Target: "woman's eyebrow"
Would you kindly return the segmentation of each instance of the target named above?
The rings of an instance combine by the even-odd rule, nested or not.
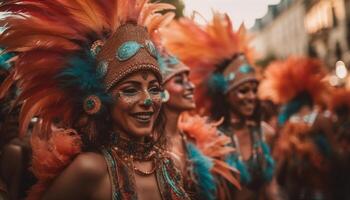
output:
[[[142,84],[138,81],[132,80],[127,80],[129,81],[122,82],[120,86],[122,86],[126,84],[140,85]]]
[[[158,80],[154,79],[155,80],[151,80],[149,83],[149,84],[153,84],[158,83]]]

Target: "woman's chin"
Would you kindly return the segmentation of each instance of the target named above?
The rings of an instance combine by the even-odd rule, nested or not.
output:
[[[131,134],[131,137],[136,138],[140,138],[150,136],[152,132],[152,129],[146,128],[139,128],[136,130],[132,130],[132,132],[128,134]]]

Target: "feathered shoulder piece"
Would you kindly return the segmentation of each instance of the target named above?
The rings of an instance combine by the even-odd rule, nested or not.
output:
[[[33,186],[29,192],[28,199],[31,200],[41,199],[41,196],[47,188],[49,184],[57,175],[63,171],[76,155],[78,155],[81,151],[82,146],[82,142],[80,136],[74,130],[70,129],[65,130],[61,129],[57,129],[53,131],[49,140],[43,139],[36,134],[32,135],[31,140],[31,145],[36,148],[32,148],[33,159],[32,160],[32,168],[35,175],[38,179],[38,182]]]
[[[174,13],[160,14],[159,11],[175,8],[169,4],[155,3],[148,3],[148,0],[23,0],[8,0],[0,5],[0,12],[8,12],[0,21],[0,26],[5,27],[5,31],[0,35],[0,44],[5,47],[4,52],[13,52],[17,54],[11,73],[0,89],[0,95],[3,97],[15,80],[21,92],[18,102],[23,102],[20,117],[20,134],[25,133],[31,118],[36,116],[42,119],[41,128],[41,133],[48,133],[52,124],[59,122],[61,127],[71,128],[84,113],[92,120],[105,110],[107,105],[111,100],[106,91],[122,76],[132,71],[129,65],[141,56],[146,56],[151,59],[151,55],[156,54],[154,46],[148,39],[140,38],[141,31],[153,32],[174,17]],[[152,61],[141,66],[157,72],[156,60]],[[133,41],[120,46],[119,43],[130,40],[130,36],[137,38]],[[123,26],[126,24],[134,24],[129,26]],[[133,56],[139,52],[140,56]]]
[[[305,57],[291,57],[283,61],[276,61],[268,66],[265,72],[265,79],[260,83],[259,94],[261,98],[265,99],[269,99],[278,104],[286,104],[300,95],[305,94],[309,96],[314,103],[324,103],[325,93],[327,90],[327,84],[322,80],[326,77],[326,72],[324,66],[319,60]]]
[[[231,147],[227,146],[228,143],[230,143],[230,138],[223,134],[221,134],[217,128],[222,122],[210,122],[208,118],[197,115],[193,115],[186,112],[181,114],[178,124],[181,131],[186,134],[189,139],[194,142],[194,145],[206,156],[212,159],[213,165],[211,171],[214,173],[216,173],[225,178],[235,186],[235,187],[240,188],[240,185],[238,181],[232,174],[239,174],[238,170],[231,167],[221,160],[221,159],[235,150]]]
[[[167,27],[161,29],[162,41],[166,48],[183,62],[191,68],[190,78],[196,86],[196,100],[198,100],[197,104],[200,108],[208,106],[207,97],[208,92],[213,86],[215,90],[219,90],[220,86],[227,87],[229,77],[220,79],[223,84],[216,82],[214,86],[212,83],[214,72],[222,70],[230,64],[239,54],[243,54],[248,62],[252,64],[253,55],[252,50],[248,44],[250,40],[243,25],[236,32],[234,29],[231,21],[227,14],[214,13],[212,21],[202,26],[188,18],[183,18],[173,22]]]

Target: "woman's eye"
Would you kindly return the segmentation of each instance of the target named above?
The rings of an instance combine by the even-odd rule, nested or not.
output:
[[[121,92],[126,95],[129,96],[130,96],[134,95],[138,93],[138,90],[135,88],[125,88],[127,89],[123,89]]]
[[[179,84],[183,84],[184,83],[183,79],[175,79],[175,83]]]
[[[237,92],[244,94],[248,92],[248,89],[241,89]]]
[[[156,95],[161,93],[161,88],[159,87],[151,87],[149,90],[150,93]]]

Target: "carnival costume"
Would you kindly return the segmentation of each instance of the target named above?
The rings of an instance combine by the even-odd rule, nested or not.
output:
[[[184,180],[185,189],[192,199],[222,199],[222,195],[219,191],[217,181],[215,175],[219,175],[225,178],[238,188],[240,188],[240,184],[232,174],[233,173],[237,174],[237,170],[229,166],[224,162],[218,159],[234,151],[234,149],[226,146],[229,142],[229,138],[218,133],[217,126],[221,123],[210,123],[207,118],[191,114],[187,112],[182,112],[178,122],[178,128],[180,129],[182,141],[186,154],[186,158]],[[176,75],[183,73],[190,73],[190,68],[173,56],[163,50],[158,59],[163,77],[164,84]],[[165,93],[163,98],[165,102],[171,98],[165,89]]]
[[[6,30],[0,35],[0,44],[6,46],[5,52],[16,52],[17,56],[12,70],[9,76],[2,86],[1,95],[5,94],[8,88],[16,81],[21,92],[18,99],[23,102],[20,118],[20,133],[24,134],[31,119],[36,116],[40,119],[36,126],[32,140],[33,152],[33,170],[39,181],[31,191],[28,199],[39,199],[50,184],[80,152],[94,148],[100,149],[106,160],[112,186],[112,194],[111,199],[137,199],[135,180],[135,173],[144,176],[155,173],[162,199],[188,199],[187,194],[182,190],[179,172],[173,167],[171,159],[150,138],[151,142],[143,144],[134,143],[119,136],[104,127],[108,127],[108,107],[112,102],[112,98],[109,92],[113,86],[132,73],[146,70],[154,73],[160,83],[162,79],[157,61],[157,49],[149,37],[150,33],[173,18],[174,13],[159,14],[160,11],[174,8],[168,4],[150,3],[146,0],[52,0],[48,1],[34,0],[9,0],[2,4],[0,10],[10,12],[1,21],[1,26],[6,26]],[[154,169],[149,172],[144,172],[133,166],[133,160],[154,160]]]
[[[251,65],[253,57],[253,52],[248,45],[249,38],[243,25],[238,30],[234,32],[231,21],[227,15],[215,13],[212,22],[203,27],[188,19],[180,19],[179,21],[171,23],[170,27],[162,31],[165,38],[164,42],[169,51],[179,57],[184,63],[190,67],[191,71],[190,77],[196,86],[195,97],[196,95],[196,102],[199,112],[209,115],[215,120],[219,120],[223,117],[226,119],[220,128],[231,140],[229,146],[236,148],[236,151],[225,157],[225,161],[231,166],[239,170],[241,183],[245,187],[251,184],[259,182],[258,185],[271,180],[273,174],[274,164],[267,145],[263,140],[260,125],[252,129],[253,147],[253,155],[248,163],[242,160],[237,142],[232,130],[228,130],[226,122],[230,120],[228,116],[216,116],[213,113],[221,106],[219,109],[227,110],[227,105],[217,105],[215,98],[220,99],[224,99],[226,94],[230,91],[243,83],[250,81],[258,82],[254,67]],[[225,190],[229,197],[235,189],[231,185]]]
[[[278,173],[278,181],[285,189],[288,196],[292,199],[329,199],[327,184],[329,181],[329,173],[330,161],[332,154],[331,142],[329,120],[329,112],[323,112],[320,108],[325,105],[325,99],[328,93],[327,85],[323,80],[325,77],[326,73],[321,62],[315,59],[300,57],[291,57],[283,61],[276,61],[269,65],[265,73],[266,79],[261,83],[260,87],[261,97],[269,99],[282,106],[279,116],[279,122],[282,128],[274,150],[274,155],[278,163],[279,168]],[[303,110],[308,107],[310,110]]]

